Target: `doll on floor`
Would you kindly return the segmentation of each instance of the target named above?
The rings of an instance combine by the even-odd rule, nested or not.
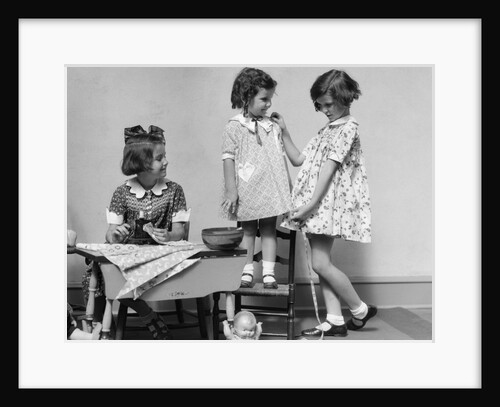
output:
[[[97,323],[92,332],[92,333],[84,331],[78,328],[77,322],[74,317],[72,308],[68,302],[67,305],[67,340],[99,340],[102,327],[102,323]]]
[[[227,320],[223,321],[224,334],[227,340],[258,340],[262,332],[262,322],[257,322],[255,316],[251,312],[247,311],[240,311],[235,315],[233,324],[231,326]]]

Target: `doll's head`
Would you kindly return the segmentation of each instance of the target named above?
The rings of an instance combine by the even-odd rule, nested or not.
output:
[[[333,69],[317,77],[310,90],[310,95],[316,110],[320,110],[320,107],[317,102],[317,99],[323,96],[331,97],[333,101],[338,107],[349,108],[352,102],[357,99],[361,94],[358,83],[343,71]]]
[[[239,72],[233,84],[231,95],[232,109],[238,108],[242,109],[245,116],[248,114],[249,105],[251,104],[255,96],[261,91],[274,91],[277,85],[277,83],[270,75],[259,69],[246,67]]]
[[[260,334],[258,331],[258,325],[254,314],[248,311],[240,311],[235,315],[233,324],[233,334],[240,339],[257,339]]]
[[[155,126],[149,126],[149,132],[145,132],[140,125],[134,127],[125,129],[125,146],[123,152],[123,158],[121,166],[122,173],[127,176],[142,173],[140,172],[151,171],[160,149],[164,152],[165,140],[163,134],[163,130]]]

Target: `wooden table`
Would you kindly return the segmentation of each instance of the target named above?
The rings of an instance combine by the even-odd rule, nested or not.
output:
[[[181,272],[143,293],[140,298],[146,301],[159,301],[196,298],[199,307],[203,303],[203,298],[215,292],[229,292],[238,289],[241,279],[241,272],[246,261],[246,249],[239,248],[232,250],[213,250],[202,244],[194,243],[195,248],[201,247],[201,251],[189,258],[198,258],[202,259]],[[105,283],[105,293],[107,301],[105,315],[103,319],[103,328],[110,328],[112,319],[111,308],[113,302],[126,281],[118,267],[112,263],[98,251],[84,249],[76,247],[73,252],[99,263]],[[206,331],[206,322],[204,318],[199,319],[201,334],[208,339],[208,335]],[[133,298],[132,292],[122,298]],[[121,339],[120,334],[114,339]]]

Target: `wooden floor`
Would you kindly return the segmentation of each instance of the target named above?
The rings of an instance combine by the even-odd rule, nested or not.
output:
[[[385,340],[406,341],[425,340],[429,341],[433,340],[432,331],[432,308],[412,308],[394,307],[392,308],[379,308],[377,315],[370,320],[364,328],[358,331],[348,331],[348,337],[324,337],[324,340],[376,341]],[[302,330],[318,325],[314,310],[308,311],[298,310],[296,314],[295,325],[295,339],[300,340],[306,339],[300,336]],[[258,321],[262,321],[264,333],[268,330],[285,332],[286,326],[283,318],[271,317],[257,317]],[[194,327],[179,329],[172,329],[174,340],[201,340],[199,328]],[[147,330],[126,329],[124,340],[152,340],[151,334]],[[141,327],[140,321],[133,317],[127,324],[131,327]],[[209,340],[213,339],[211,323],[211,317],[206,318],[209,334]],[[262,336],[260,340],[284,340],[287,338]],[[167,316],[167,324],[176,322],[175,316]],[[196,320],[188,314],[185,322],[192,322]],[[219,336],[220,340],[225,340],[222,330]],[[345,311],[346,320],[351,317]],[[325,315],[321,313],[320,317]]]

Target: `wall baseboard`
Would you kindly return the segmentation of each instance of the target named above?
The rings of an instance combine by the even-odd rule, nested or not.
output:
[[[396,277],[362,278],[351,278],[354,287],[363,301],[367,303],[376,305],[381,308],[394,307],[419,308],[428,308],[433,306],[432,276],[413,276],[405,277],[398,276]],[[305,278],[298,278],[296,282],[296,310],[314,310],[311,287],[309,280]],[[73,282],[68,282],[68,301],[72,304],[84,304],[83,297],[81,290],[81,283]],[[247,302],[254,305],[257,300],[261,305],[280,306],[280,298],[267,298],[259,297]],[[154,308],[163,311],[174,309],[173,301],[165,301],[154,304]],[[324,309],[324,304],[321,297],[319,285],[315,284],[314,286],[319,309]],[[197,305],[194,300],[184,300],[186,309],[195,310]],[[224,308],[224,296],[222,296],[220,307]],[[247,296],[244,301],[250,300]]]

